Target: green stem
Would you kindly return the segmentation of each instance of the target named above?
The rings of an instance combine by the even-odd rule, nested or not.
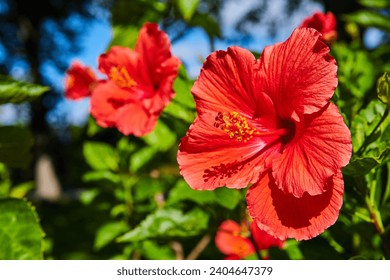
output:
[[[385,258],[390,258],[390,244],[389,244],[385,234],[385,230],[383,224],[380,212],[379,211],[376,207],[372,196],[375,194],[375,190],[370,192],[370,198],[366,196],[366,202],[368,210],[369,210],[372,222],[376,230],[380,236],[382,241],[383,251]]]
[[[133,203],[132,186],[135,185],[138,179],[135,177],[126,177],[123,181],[124,201],[126,209],[126,216],[129,221],[133,211]]]
[[[389,114],[389,106],[387,106],[384,113],[382,117],[375,127],[368,136],[369,137],[366,137],[364,142],[357,152],[356,153],[357,155],[361,155],[364,151],[370,142],[370,140],[373,136],[376,131],[380,126]]]
[[[385,230],[383,225],[380,213],[373,203],[372,199],[368,198],[366,198],[366,202],[368,209],[370,213],[371,218],[377,232],[382,236]]]

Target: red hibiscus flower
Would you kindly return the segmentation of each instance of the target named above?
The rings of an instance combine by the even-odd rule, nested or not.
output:
[[[65,96],[66,98],[75,100],[90,96],[92,91],[93,87],[97,81],[96,76],[92,69],[88,67],[83,65],[79,61],[74,61],[71,66],[67,71],[65,77]]]
[[[258,60],[247,50],[234,46],[225,51],[214,52],[205,61],[199,77],[192,89],[197,108],[197,117],[180,143],[178,158],[181,173],[187,182],[193,189],[210,190],[223,186],[230,188],[243,188],[251,184],[247,194],[247,201],[249,213],[261,229],[280,239],[294,238],[298,240],[309,239],[321,233],[336,221],[342,204],[343,188],[341,168],[349,162],[352,152],[351,135],[336,106],[330,100],[337,85],[337,66],[334,58],[329,55],[329,48],[323,41],[320,33],[310,28],[301,28],[295,30],[285,42],[266,47]]]
[[[333,13],[329,12],[325,13],[320,12],[316,12],[311,16],[304,19],[300,26],[301,27],[313,28],[322,33],[324,39],[327,44],[330,45],[337,39],[336,20],[336,18]]]
[[[219,227],[215,239],[215,243],[217,247],[222,253],[226,255],[225,259],[241,259],[249,256],[255,253],[255,250],[266,250],[274,246],[282,248],[284,241],[275,238],[257,227],[256,223],[252,222],[250,224],[250,229],[247,228],[246,223],[239,224],[232,220],[225,220]],[[249,235],[251,235],[256,244],[256,248],[255,247],[252,242]]]
[[[75,96],[82,97],[91,94],[91,107],[90,112],[100,126],[105,127],[115,127],[121,132],[126,135],[132,134],[136,136],[141,136],[150,132],[154,127],[161,112],[174,96],[173,82],[177,75],[180,63],[179,59],[171,55],[170,48],[170,42],[167,34],[160,30],[157,24],[147,22],[141,29],[134,50],[125,47],[113,46],[108,52],[101,55],[98,60],[99,64],[98,68],[100,72],[107,76],[107,79],[99,80],[96,84],[94,80],[86,79],[86,75],[91,73],[85,69],[79,66],[69,69],[66,85],[73,85],[73,91],[71,86],[66,87],[66,97]],[[92,93],[91,87],[88,82],[94,85]]]
[[[133,134],[138,137],[149,133],[154,127],[161,112],[174,96],[173,82],[177,74],[180,61],[170,53],[170,43],[167,35],[159,29],[157,24],[147,23],[140,30],[139,36],[134,50],[123,47],[112,47],[109,51],[99,57],[99,69],[102,73],[107,75],[108,79],[99,83],[96,87],[91,97],[91,114],[95,117],[98,124],[103,127],[116,126],[120,132],[126,135]]]

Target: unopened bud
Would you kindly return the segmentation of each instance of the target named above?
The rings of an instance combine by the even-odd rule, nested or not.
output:
[[[384,72],[383,76],[380,77],[377,82],[377,93],[378,97],[381,101],[389,106],[390,104],[390,78],[388,74]]]

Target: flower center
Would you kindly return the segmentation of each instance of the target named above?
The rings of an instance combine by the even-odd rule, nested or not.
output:
[[[229,136],[237,141],[242,141],[246,142],[251,139],[256,131],[256,129],[250,126],[247,121],[245,117],[241,116],[238,112],[233,112],[227,113],[223,112],[219,112],[216,116],[214,126],[221,129],[226,132]]]
[[[243,141],[246,142],[250,140],[254,136],[258,136],[262,137],[267,136],[279,136],[283,139],[287,137],[288,139],[292,131],[291,127],[288,126],[268,131],[259,131],[255,128],[249,125],[246,118],[241,115],[237,112],[232,112],[228,113],[224,112],[218,112],[215,120],[214,127],[221,129],[228,134],[231,139],[234,139],[239,142]]]
[[[109,75],[108,75],[110,79],[111,79],[120,87],[130,88],[136,86],[137,84],[134,80],[129,74],[127,70],[123,67],[119,67],[113,66],[115,67],[111,67]]]
[[[75,77],[73,75],[69,75],[66,80],[66,87],[68,88],[72,88],[74,86],[75,82]]]

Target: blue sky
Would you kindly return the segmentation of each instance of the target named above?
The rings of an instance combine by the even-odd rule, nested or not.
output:
[[[103,20],[96,20],[91,22],[84,37],[81,44],[84,48],[79,54],[79,55],[69,58],[69,66],[73,60],[78,60],[97,71],[98,62],[97,61],[99,55],[105,52],[111,40],[112,36],[110,22]],[[75,101],[64,99],[57,103],[52,113],[48,117],[49,122],[54,123],[60,118],[66,118],[66,122],[75,125],[83,125],[88,117],[89,111],[89,98]],[[61,89],[63,89],[63,85],[64,77],[63,73],[53,73],[52,78],[56,80],[56,84],[60,85]]]

